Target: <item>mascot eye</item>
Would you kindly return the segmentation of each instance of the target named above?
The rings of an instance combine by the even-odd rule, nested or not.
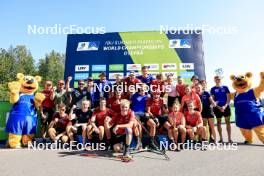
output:
[[[244,79],[246,77],[242,76],[241,75],[241,79]]]
[[[24,81],[28,81],[29,79],[30,78],[26,77],[25,76]]]

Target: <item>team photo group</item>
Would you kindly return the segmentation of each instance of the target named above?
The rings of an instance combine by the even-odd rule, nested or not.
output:
[[[116,79],[114,83],[107,80],[104,72],[100,73],[99,79],[95,80],[90,76],[85,80],[78,80],[78,88],[70,88],[70,85],[73,77],[69,76],[66,81],[62,80],[58,80],[55,86],[51,80],[44,80],[44,89],[39,93],[40,97],[37,102],[35,94],[35,105],[38,104],[39,116],[40,120],[41,136],[44,139],[50,138],[51,142],[71,143],[75,141],[77,135],[82,136],[83,150],[89,150],[85,145],[88,141],[103,143],[106,150],[112,150],[116,152],[123,152],[124,157],[130,157],[130,146],[133,138],[136,143],[134,150],[140,150],[144,147],[157,151],[162,150],[158,141],[155,137],[158,135],[166,135],[170,144],[174,144],[171,150],[178,151],[183,150],[183,145],[187,141],[193,144],[201,144],[202,150],[206,150],[205,144],[216,144],[225,142],[231,144],[233,143],[231,134],[230,115],[231,117],[230,101],[232,97],[227,86],[222,85],[220,76],[214,76],[215,86],[209,89],[205,80],[200,80],[197,75],[192,76],[191,80],[191,84],[186,84],[181,76],[178,76],[176,82],[171,75],[164,78],[162,74],[158,74],[154,77],[148,72],[148,68],[143,66],[141,70],[141,74],[137,76],[135,72],[131,71],[127,77],[121,77],[121,75],[116,75]],[[6,130],[9,134],[8,146],[12,148],[21,148],[20,141],[22,141],[22,146],[26,146],[33,140],[36,129],[36,125],[37,121],[31,120],[30,122],[13,124],[11,118],[17,114],[11,112],[6,128]],[[32,104],[25,104],[20,101],[14,104],[13,109],[19,109],[23,108],[24,113],[31,108]],[[29,85],[37,81],[32,78],[23,75],[24,82]],[[222,136],[222,121],[223,117],[226,124],[227,136]],[[30,99],[27,94],[19,94],[19,99]],[[22,130],[19,135],[15,135],[18,131],[18,125]],[[24,89],[30,89],[30,86],[23,86]],[[143,146],[142,137],[146,139]],[[246,140],[245,143],[252,142]],[[215,126],[215,117],[217,126]]]

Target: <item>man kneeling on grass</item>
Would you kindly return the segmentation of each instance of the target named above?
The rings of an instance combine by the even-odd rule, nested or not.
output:
[[[130,154],[130,149],[129,151],[130,144],[132,140],[133,135],[133,131],[132,129],[134,122],[135,118],[134,113],[129,107],[130,106],[130,102],[128,100],[123,99],[121,102],[120,106],[121,108],[121,112],[117,114],[111,119],[107,122],[107,127],[108,129],[112,128],[112,131],[114,135],[113,138],[113,147],[115,152],[119,152],[121,149],[121,143],[124,143],[125,145],[123,156],[127,157],[131,157]]]

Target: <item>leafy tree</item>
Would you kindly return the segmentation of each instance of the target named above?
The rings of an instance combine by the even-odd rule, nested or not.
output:
[[[54,50],[50,53],[46,55],[44,59],[40,59],[37,66],[35,63],[35,61],[32,56],[30,50],[27,49],[25,45],[19,45],[15,47],[11,46],[8,49],[8,50],[0,48],[0,101],[8,101],[9,97],[8,96],[8,89],[7,84],[11,81],[16,80],[16,74],[20,72],[24,74],[34,75],[38,74],[42,76],[42,80],[51,80],[55,83],[58,79],[63,79],[64,73],[65,55],[54,51]]]
[[[3,84],[14,79],[15,77],[15,71],[14,73],[15,68],[15,64],[16,62],[14,57],[10,52],[5,50],[6,49],[0,49],[0,76],[0,84]]]
[[[27,50],[26,46],[22,45],[18,45],[14,50],[12,53],[14,53],[15,58],[16,62],[16,66],[15,68],[16,72],[20,72],[25,74],[34,75],[36,72],[36,68],[34,63],[35,63],[30,51],[28,50]]]
[[[38,74],[43,77],[41,78],[44,80],[50,80],[54,82],[54,84],[57,80],[62,79],[63,79],[64,75],[64,70],[65,58],[64,54],[62,54],[58,53],[53,50],[52,52],[46,55],[45,59],[40,59],[38,65]]]

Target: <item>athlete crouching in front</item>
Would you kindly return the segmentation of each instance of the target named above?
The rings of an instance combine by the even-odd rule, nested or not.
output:
[[[173,135],[174,140],[172,142],[176,144],[177,148],[176,147],[176,151],[180,151],[180,149],[182,149],[182,144],[186,143],[185,142],[186,136],[186,131],[185,124],[186,124],[184,115],[180,110],[180,104],[178,102],[174,102],[172,106],[172,112],[170,112],[168,118],[171,125],[171,127]],[[180,133],[181,137],[181,144],[179,146],[180,148],[178,148],[178,137]]]
[[[206,129],[203,125],[202,117],[200,112],[194,110],[194,105],[192,101],[191,101],[187,103],[187,106],[188,110],[185,114],[186,124],[185,128],[186,127],[187,134],[194,143],[196,143],[196,139],[195,134],[199,135],[201,137],[202,141],[201,140],[203,146],[203,141],[207,141],[207,138]]]
[[[123,155],[125,157],[131,157],[129,148],[132,140],[133,134],[133,130],[132,130],[135,118],[134,113],[129,107],[130,106],[130,102],[128,100],[124,99],[122,99],[120,104],[121,112],[116,114],[112,119],[110,119],[106,122],[106,126],[108,129],[112,129],[113,135],[113,148],[115,152],[119,152],[120,151],[122,147],[121,146],[122,143],[125,144]]]
[[[148,98],[146,106],[146,116],[147,126],[149,122],[154,122],[154,126],[150,126],[150,141],[149,145],[150,149],[159,150],[158,146],[154,144],[155,139],[154,138],[156,134],[156,130],[162,128],[163,126],[166,130],[167,129],[169,140],[171,141],[173,140],[173,136],[172,132],[171,125],[168,121],[168,116],[166,115],[168,112],[168,108],[163,99],[163,98],[160,97],[160,93],[158,90],[152,92],[152,97]]]
[[[99,107],[95,108],[95,109],[91,118],[90,124],[87,127],[87,135],[89,140],[92,140],[93,136],[93,134],[98,134],[99,136],[99,140],[101,143],[104,139],[104,136],[106,136],[106,144],[109,148],[111,135],[109,130],[107,129],[106,124],[107,119],[111,119],[111,117],[113,117],[115,113],[110,109],[106,107],[106,99],[103,97],[101,97],[99,103]]]

